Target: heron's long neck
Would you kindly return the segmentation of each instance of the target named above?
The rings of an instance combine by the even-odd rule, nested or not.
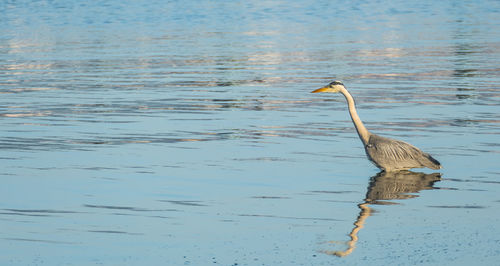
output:
[[[354,125],[361,140],[365,145],[368,143],[370,133],[369,132],[364,125],[360,119],[357,113],[354,100],[350,93],[345,89],[340,90],[340,91],[345,97],[347,101],[348,105],[349,112]]]

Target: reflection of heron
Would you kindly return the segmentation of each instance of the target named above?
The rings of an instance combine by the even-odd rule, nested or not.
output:
[[[349,255],[355,249],[355,245],[358,240],[357,234],[363,227],[365,220],[371,215],[372,211],[368,204],[391,204],[382,200],[407,199],[417,197],[417,195],[409,194],[410,193],[416,193],[421,190],[432,189],[435,182],[440,180],[440,173],[427,174],[408,171],[390,172],[384,172],[384,171],[371,178],[366,197],[363,203],[357,205],[360,210],[361,210],[354,224],[355,226],[352,230],[349,235],[351,239],[347,243],[348,248],[343,251],[325,251],[326,254],[335,255],[341,257]]]
[[[427,167],[433,169],[441,169],[440,163],[430,155],[405,142],[379,136],[368,131],[365,127],[357,114],[353,97],[349,93],[341,82],[335,80],[328,85],[319,89],[313,91],[313,93],[322,92],[326,92],[335,93],[339,92],[343,94],[347,101],[350,114],[352,120],[359,136],[364,145],[367,156],[376,166],[383,170],[388,171],[407,170],[411,168],[418,168]]]

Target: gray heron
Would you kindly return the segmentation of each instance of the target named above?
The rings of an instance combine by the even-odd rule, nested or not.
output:
[[[338,81],[334,81],[326,86],[312,91],[312,93],[326,92],[329,93],[342,93],[346,99],[350,115],[359,137],[363,144],[368,158],[379,168],[387,172],[394,171],[407,170],[413,168],[422,168],[427,167],[433,169],[441,169],[441,164],[429,154],[422,151],[409,143],[389,138],[379,136],[368,131],[360,119],[357,113],[354,100],[342,82]]]

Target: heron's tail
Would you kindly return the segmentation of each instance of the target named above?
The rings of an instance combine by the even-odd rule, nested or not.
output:
[[[438,170],[436,169],[441,169],[442,167],[439,161],[438,161],[430,155],[429,154],[425,154],[427,159],[430,161],[424,165],[432,169]]]

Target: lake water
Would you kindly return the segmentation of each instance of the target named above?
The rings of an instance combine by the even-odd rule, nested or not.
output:
[[[2,265],[398,265],[495,265],[500,259],[500,2],[496,1],[289,1],[95,1],[78,3],[69,1],[3,1],[0,5],[0,259]],[[378,174],[379,170],[368,161],[348,115],[345,99],[341,95],[309,93],[335,79],[343,81],[356,99],[359,115],[372,132],[410,142],[437,158],[445,168],[438,171],[422,169],[396,174]]]

